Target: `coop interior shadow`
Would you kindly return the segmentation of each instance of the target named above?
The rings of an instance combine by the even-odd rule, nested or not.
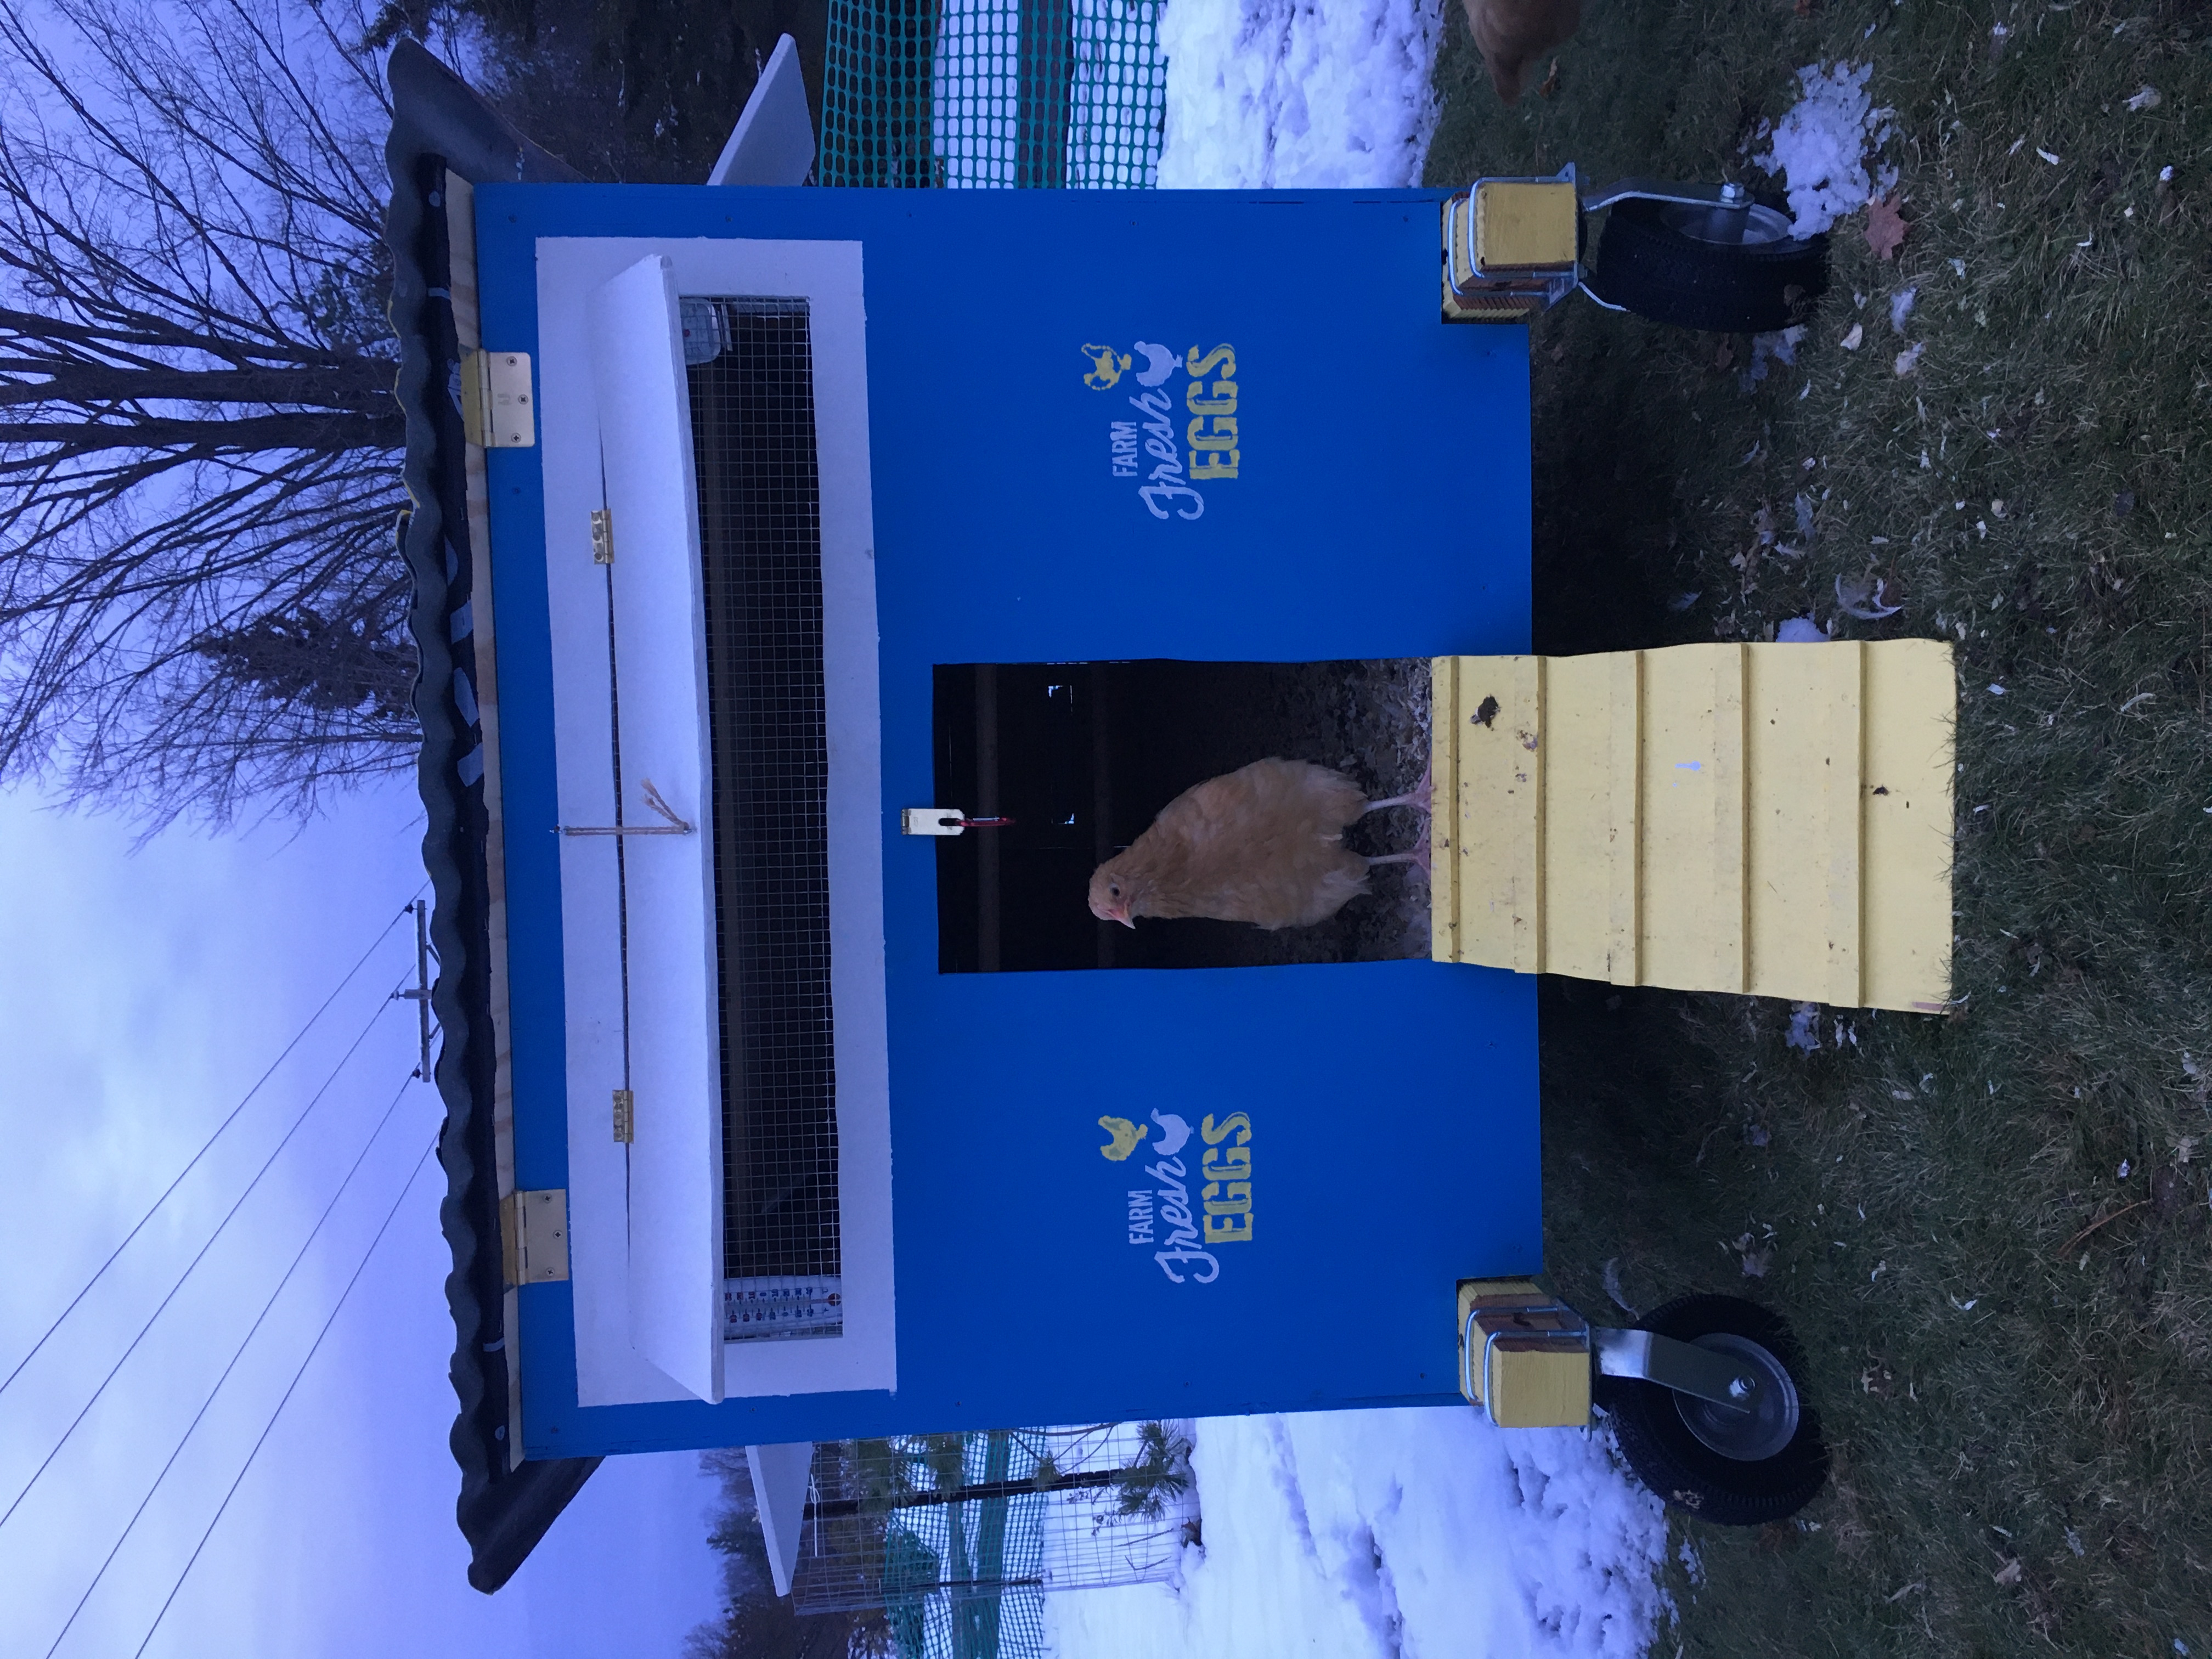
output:
[[[1154,661],[939,665],[933,680],[934,804],[1013,823],[940,840],[936,849],[940,970],[945,973],[1256,965],[1376,960],[1427,954],[1427,889],[1419,872],[1394,866],[1374,870],[1369,891],[1319,925],[1273,931],[1213,919],[1139,920],[1133,930],[1094,918],[1085,899],[1091,872],[1142,836],[1161,808],[1189,787],[1271,755],[1342,770],[1375,799],[1409,789],[1426,763],[1428,669],[1426,659],[1302,663]],[[1348,830],[1346,845],[1365,855],[1406,849],[1416,836],[1415,816],[1396,809],[1370,815]]]

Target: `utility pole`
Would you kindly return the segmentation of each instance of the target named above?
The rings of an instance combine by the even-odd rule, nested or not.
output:
[[[415,917],[416,941],[416,988],[393,992],[392,1000],[414,1001],[417,1006],[420,1048],[420,1063],[412,1076],[428,1082],[431,1077],[431,1016],[427,901],[417,899],[408,907]]]

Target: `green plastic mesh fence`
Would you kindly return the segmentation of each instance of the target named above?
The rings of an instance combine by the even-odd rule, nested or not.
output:
[[[800,1613],[880,1607],[900,1659],[1029,1659],[1044,1653],[1043,1594],[1170,1578],[1186,1545],[1198,1535],[1198,1501],[1189,1468],[1190,1425],[1153,1423],[1022,1429],[817,1443],[792,1592]]]
[[[1158,43],[1162,6],[1154,0],[1075,0],[1071,41],[1073,59],[1067,149],[1068,184],[1085,188],[1151,188],[1156,184],[1164,128],[1167,62]]]
[[[830,0],[817,181],[825,185],[893,187],[1149,188],[1156,180],[1164,106],[1166,64],[1158,43],[1158,0]]]
[[[1048,1500],[1043,1492],[1020,1490],[1039,1470],[1035,1449],[1011,1431],[932,1438],[902,1456],[893,1443],[861,1483],[872,1487],[902,1485],[921,1474],[921,1497],[933,1493],[933,1480],[953,1490],[976,1489],[981,1495],[969,1503],[899,1503],[887,1492],[881,1501],[893,1505],[883,1516],[877,1592],[901,1659],[1041,1659],[1045,1653],[1042,1595],[1046,1568],[1042,1516]],[[907,1464],[903,1480],[881,1479],[901,1462]]]

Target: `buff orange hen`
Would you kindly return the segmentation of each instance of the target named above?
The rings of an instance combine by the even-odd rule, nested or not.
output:
[[[1133,927],[1135,918],[1206,918],[1243,921],[1270,930],[1319,924],[1368,889],[1368,871],[1376,864],[1428,862],[1425,836],[1413,851],[1369,859],[1343,846],[1343,830],[1368,812],[1402,805],[1429,811],[1428,779],[1405,795],[1370,801],[1358,785],[1339,772],[1308,763],[1269,757],[1196,785],[1171,801],[1131,847],[1098,867],[1091,880],[1088,902],[1095,916]]]
[[[1518,103],[1526,71],[1534,61],[1565,43],[1578,30],[1582,0],[1462,0],[1472,33],[1500,98],[1509,105]]]

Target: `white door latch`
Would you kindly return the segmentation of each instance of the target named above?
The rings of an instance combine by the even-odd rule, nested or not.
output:
[[[970,829],[992,829],[1011,826],[1015,820],[1005,817],[970,818],[960,808],[910,807],[901,810],[901,833],[910,836],[956,836]]]

